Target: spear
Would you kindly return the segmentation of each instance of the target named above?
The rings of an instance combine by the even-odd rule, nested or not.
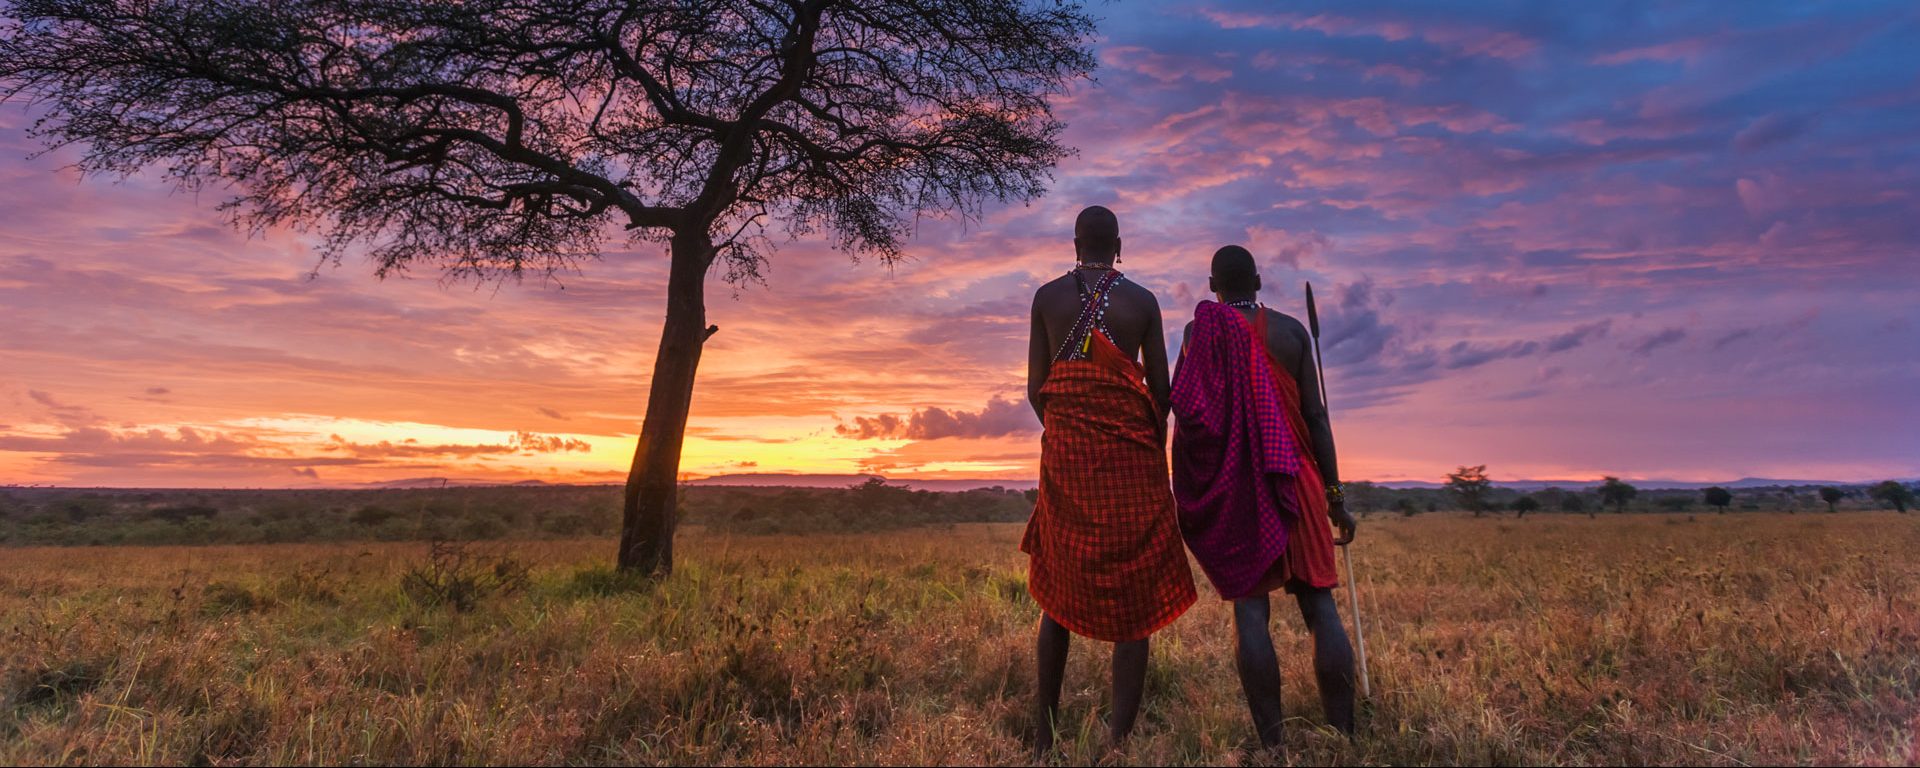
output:
[[[1341,544],[1341,550],[1348,575],[1349,592],[1359,656],[1359,669],[1363,696],[1370,699],[1371,695],[1362,617],[1350,548],[1347,544]],[[1323,410],[1329,413],[1326,386],[1319,342],[1320,326],[1311,283],[1307,282],[1305,286],[1305,296],[1314,351],[1319,395]]]

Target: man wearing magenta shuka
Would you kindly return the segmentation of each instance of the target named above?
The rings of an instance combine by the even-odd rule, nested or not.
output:
[[[1271,590],[1283,589],[1294,595],[1314,640],[1316,673],[1327,721],[1350,736],[1353,731],[1354,656],[1331,595],[1337,580],[1333,547],[1352,541],[1356,523],[1344,507],[1330,428],[1320,392],[1309,332],[1300,322],[1257,302],[1260,280],[1252,255],[1240,246],[1226,246],[1214,254],[1210,286],[1219,300],[1200,303],[1185,333],[1169,396],[1176,423],[1173,444],[1173,483],[1184,540],[1221,597],[1234,602],[1238,670],[1259,737],[1269,749],[1283,749],[1279,668],[1268,629]]]

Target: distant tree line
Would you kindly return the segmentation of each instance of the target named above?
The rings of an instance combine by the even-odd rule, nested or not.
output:
[[[1506,510],[1521,518],[1537,512],[1583,513],[1593,517],[1602,512],[1686,512],[1700,505],[1723,515],[1731,509],[1746,511],[1812,511],[1824,508],[1828,513],[1850,509],[1891,509],[1905,513],[1920,495],[1913,486],[1894,480],[1859,486],[1774,485],[1733,490],[1718,485],[1699,489],[1642,489],[1617,477],[1606,476],[1596,485],[1580,488],[1549,487],[1531,491],[1500,487],[1489,477],[1487,465],[1460,466],[1437,487],[1396,489],[1365,482],[1348,483],[1348,508],[1361,515],[1382,512],[1406,515],[1444,511],[1467,511],[1477,517]]]
[[[548,485],[348,490],[91,490],[43,488],[0,488],[0,545],[210,544],[372,540],[400,541],[525,539],[611,536],[619,532],[622,499],[620,487]],[[849,488],[681,486],[679,501],[683,524],[736,533],[793,533],[878,530],[954,523],[1025,521],[1032,508],[1031,490],[988,488],[959,492],[917,491],[875,480]]]
[[[621,500],[619,487],[550,485],[348,490],[104,490],[0,487],[0,545],[192,544],[378,540],[399,541],[527,539],[612,536],[619,531]],[[1850,487],[1778,486],[1736,489],[1641,489],[1612,476],[1591,487],[1525,491],[1497,486],[1484,465],[1458,468],[1440,487],[1398,489],[1367,482],[1348,483],[1348,505],[1355,513],[1412,515],[1448,511],[1512,515],[1687,512],[1699,505],[1723,514],[1731,510],[1781,512],[1893,509],[1903,513],[1914,506],[1915,488],[1897,481]],[[985,488],[961,492],[923,492],[875,479],[845,488],[682,486],[679,490],[683,524],[740,534],[850,532],[987,522],[1016,523],[1028,519],[1036,494],[1030,489]]]

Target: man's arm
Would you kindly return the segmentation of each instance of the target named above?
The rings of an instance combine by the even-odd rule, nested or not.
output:
[[[1331,484],[1340,483],[1336,452],[1327,409],[1324,404],[1313,348],[1313,342],[1310,336],[1303,333],[1301,358],[1298,362],[1296,379],[1299,383],[1302,413],[1308,429],[1316,464],[1325,482]]]
[[[1314,341],[1303,327],[1299,332],[1302,351],[1297,366],[1302,414],[1307,425],[1315,456],[1315,461],[1325,483],[1335,485],[1340,483],[1336,452],[1328,412],[1325,406],[1314,353]],[[1350,543],[1356,536],[1357,524],[1351,513],[1346,510],[1343,499],[1337,501],[1330,499],[1328,516],[1339,531],[1334,543],[1341,546]]]
[[[1044,423],[1044,400],[1041,393],[1050,370],[1051,357],[1045,325],[1040,308],[1039,294],[1036,293],[1031,315],[1031,321],[1027,391],[1030,404],[1036,415]]]
[[[1160,418],[1163,423],[1170,406],[1170,381],[1161,312],[1155,297],[1149,291],[1147,295],[1148,315],[1148,328],[1143,336],[1142,355],[1148,387]]]

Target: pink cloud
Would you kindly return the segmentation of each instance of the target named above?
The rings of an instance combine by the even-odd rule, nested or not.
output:
[[[1267,28],[1315,31],[1330,37],[1369,36],[1396,42],[1416,38],[1463,56],[1514,60],[1531,55],[1540,48],[1537,41],[1516,32],[1440,22],[1393,19],[1366,19],[1325,13],[1311,15],[1288,13],[1241,12],[1209,8],[1199,13],[1223,29]]]
[[[1190,80],[1206,83],[1216,83],[1227,79],[1233,75],[1232,70],[1195,57],[1167,54],[1136,46],[1116,46],[1103,49],[1101,55],[1108,65],[1135,71],[1160,81],[1169,83],[1184,80]]]

